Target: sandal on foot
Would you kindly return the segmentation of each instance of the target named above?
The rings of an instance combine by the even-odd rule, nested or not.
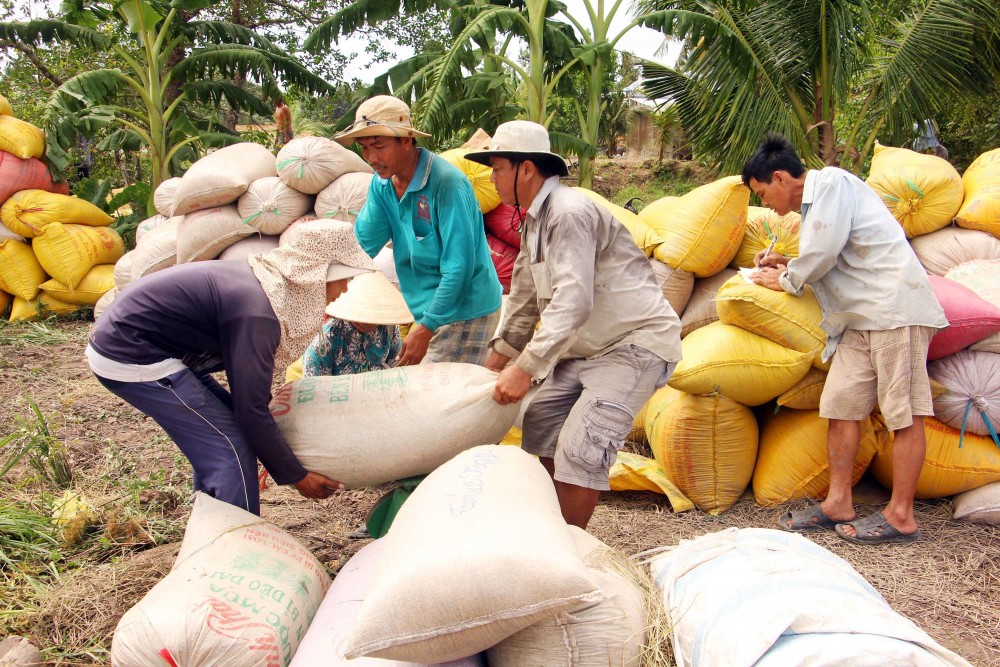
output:
[[[803,509],[795,511],[789,511],[780,517],[777,523],[779,528],[788,532],[802,532],[833,527],[839,522],[828,517],[822,509],[820,503],[815,503]]]
[[[919,530],[912,533],[902,533],[888,522],[881,511],[879,511],[865,518],[850,522],[837,523],[835,529],[840,537],[852,543],[863,544],[912,543],[919,538]],[[856,536],[849,536],[844,530],[845,525],[851,525],[855,530]]]

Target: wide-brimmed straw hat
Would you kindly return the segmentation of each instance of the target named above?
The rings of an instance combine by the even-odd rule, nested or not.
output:
[[[467,159],[490,167],[490,157],[500,157],[512,160],[529,160],[541,166],[546,166],[548,171],[560,176],[568,176],[568,170],[564,159],[551,151],[549,134],[546,128],[538,123],[522,120],[516,120],[501,124],[497,129],[490,144],[489,150],[469,153],[464,156]]]
[[[327,306],[326,313],[332,317],[347,321],[367,324],[386,325],[406,324],[415,321],[410,312],[400,291],[380,272],[359,274],[348,285],[347,291]]]
[[[380,95],[367,100],[358,107],[354,124],[347,130],[335,136],[334,140],[343,145],[354,143],[358,138],[378,136],[401,137],[430,137],[430,134],[418,131],[412,125],[409,106],[401,100],[392,96]]]

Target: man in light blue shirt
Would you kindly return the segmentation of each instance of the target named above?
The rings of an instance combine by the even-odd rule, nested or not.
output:
[[[364,250],[373,257],[390,241],[400,288],[415,321],[403,342],[398,365],[450,361],[481,364],[486,358],[489,343],[499,322],[502,289],[489,254],[481,211],[468,178],[462,172],[430,151],[417,147],[416,138],[430,136],[412,127],[408,105],[392,96],[375,96],[359,106],[353,127],[334,138],[343,145],[359,142],[363,156],[376,172],[365,204],[355,224],[356,237]]]
[[[926,450],[923,416],[933,414],[926,362],[930,337],[948,324],[923,269],[909,245],[901,228],[875,192],[853,174],[835,167],[806,171],[787,138],[770,134],[744,166],[743,182],[780,216],[800,208],[802,216],[799,257],[792,259],[765,250],[755,259],[760,268],[753,278],[758,285],[799,296],[806,284],[811,286],[822,308],[827,344],[822,359],[833,359],[821,398],[820,416],[829,419],[828,442],[830,485],[826,500],[805,510],[787,513],[778,521],[781,529],[799,531],[834,526],[843,539],[859,543],[912,542],[919,537],[912,505]],[[878,405],[888,428],[894,432],[892,497],[884,510],[857,521],[852,499],[852,473],[860,443],[860,424]]]

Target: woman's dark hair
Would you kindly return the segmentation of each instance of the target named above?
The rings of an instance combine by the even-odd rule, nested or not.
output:
[[[753,179],[761,183],[771,183],[774,171],[787,171],[792,177],[797,178],[804,174],[805,170],[791,143],[785,136],[775,133],[769,133],[754,153],[745,164],[742,174],[743,183],[749,187],[749,181]]]

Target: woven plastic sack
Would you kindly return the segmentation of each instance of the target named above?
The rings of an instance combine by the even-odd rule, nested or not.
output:
[[[1000,147],[982,154],[971,164],[962,176],[964,191],[964,202],[955,217],[955,222],[961,227],[989,232],[993,234],[1000,234]]]
[[[320,192],[335,180],[348,173],[363,173],[372,174],[373,170],[360,156],[336,142],[320,137],[299,137],[291,140],[277,154],[277,175],[288,186],[302,193],[315,194]]]
[[[513,268],[519,252],[518,248],[509,245],[488,233],[486,239],[492,261],[496,270],[497,275],[503,289],[503,294],[508,294],[510,291]]]
[[[260,178],[277,175],[274,156],[265,146],[247,142],[227,146],[210,153],[195,162],[184,175],[176,188],[173,215],[178,216],[201,210],[214,208],[233,203],[244,193],[252,182]]]
[[[966,348],[1000,331],[1000,309],[979,296],[971,289],[953,280],[929,274],[930,284],[949,324],[947,328],[938,331],[931,340],[928,352],[928,361],[944,357]]]
[[[981,487],[986,484],[1000,481],[1000,449],[991,437],[978,435],[967,431],[964,435],[959,431],[932,417],[923,417],[926,440],[926,455],[916,489],[916,498],[933,498],[946,497]],[[873,460],[870,469],[878,481],[887,488],[892,489],[892,441],[881,449]]]
[[[38,298],[28,301],[24,300],[19,297],[15,297],[11,308],[10,322],[33,321],[46,317],[68,315],[79,310],[81,306],[63,302],[43,292],[39,292]]]
[[[94,319],[97,320],[104,311],[115,299],[119,291],[118,287],[114,287],[103,295],[94,306]]]
[[[749,206],[748,210],[747,225],[744,238],[731,264],[731,268],[753,267],[756,254],[768,248],[773,237],[776,237],[773,252],[792,258],[798,257],[801,217],[798,212],[793,211],[783,216],[768,208]]]
[[[519,410],[519,404],[500,405],[493,398],[497,374],[478,365],[454,363],[439,363],[388,369],[355,375],[308,377],[286,385],[273,398],[270,409],[285,440],[304,467],[342,482],[346,488],[361,488],[429,472],[462,451],[481,444],[498,442],[514,423]]]
[[[682,338],[699,329],[719,320],[719,318],[715,300],[722,285],[737,273],[735,269],[726,268],[713,276],[696,279],[693,285],[691,296],[681,314]]]
[[[216,208],[196,211],[185,215],[177,228],[177,246],[176,255],[178,264],[215,259],[227,248],[245,238],[260,233],[254,228],[245,224],[236,206],[230,205]]]
[[[320,192],[317,196],[315,204],[315,212],[318,217],[334,219],[354,223],[366,202],[369,188],[373,177],[368,173],[352,172],[338,178]]]
[[[14,297],[6,292],[0,290],[0,318],[6,316],[8,308],[10,307],[14,299]]]
[[[655,277],[665,298],[675,313],[679,314],[684,311],[692,295],[695,283],[694,275],[690,272],[672,268],[650,256],[649,261]]]
[[[972,522],[1000,526],[1000,482],[994,482],[973,490],[956,495],[953,501],[954,510],[953,515],[955,519],[964,520]]]
[[[776,402],[779,407],[785,407],[797,410],[815,410],[819,408],[820,400],[828,372],[813,367],[802,379],[791,388],[777,397]]]
[[[154,207],[157,213],[168,218],[174,215],[176,191],[182,181],[181,177],[173,177],[163,181],[158,185],[153,194]]]
[[[25,242],[14,239],[0,239],[0,290],[27,301],[32,301],[37,296],[40,284],[47,279],[46,273],[29,245]]]
[[[439,156],[458,168],[468,179],[472,185],[474,193],[483,214],[490,212],[501,203],[500,196],[491,180],[493,168],[465,159],[465,155],[471,151],[463,149],[453,149],[441,152]]]
[[[319,219],[314,210],[301,217],[290,225],[279,237],[279,247],[283,247],[289,245],[298,233],[297,230],[298,226],[307,223],[318,220]]]
[[[76,224],[63,224],[55,222],[48,224],[34,240],[31,246],[39,262],[48,274],[70,289],[74,290],[86,274],[95,266],[101,264],[115,264],[124,254],[124,242],[116,231],[108,227],[92,227]]]
[[[992,426],[993,432],[1000,430],[1000,354],[964,350],[928,363],[928,373],[930,377],[948,388],[948,392],[934,399],[934,417],[953,428],[990,437]]]
[[[57,183],[53,182],[47,167],[42,161],[34,158],[22,159],[12,154],[0,151],[0,203],[4,202],[16,193],[25,190],[41,190],[68,195],[68,187],[65,181]]]
[[[750,409],[722,395],[695,396],[664,386],[650,399],[646,422],[647,437],[654,456],[669,480],[700,509],[716,516],[737,502],[746,489],[752,477],[758,446],[758,428],[756,419]]]
[[[112,640],[111,661],[118,667],[145,667],[156,664],[183,665],[226,665],[230,667],[287,667],[330,585],[330,577],[309,550],[280,528],[244,510],[198,493],[178,556],[169,574],[121,617]]]
[[[45,152],[45,140],[43,131],[32,124],[16,118],[12,115],[0,115],[0,150],[11,154],[22,159],[35,158],[41,158]]]
[[[142,244],[143,239],[149,231],[167,222],[171,218],[159,213],[141,222],[137,225],[135,233],[136,245]]]
[[[629,452],[619,451],[615,462],[609,472],[609,486],[612,491],[647,491],[667,496],[675,513],[694,509],[694,504],[673,484],[657,461]]]
[[[818,410],[798,410],[783,408],[775,414],[768,415],[761,424],[760,441],[753,478],[753,491],[756,503],[762,506],[771,506],[802,498],[824,499],[829,491],[829,460],[827,442],[829,420],[820,417]],[[879,443],[869,418],[860,421],[861,441],[851,474],[852,485],[858,483],[878,450]]]
[[[222,252],[218,259],[232,261],[246,261],[250,256],[272,250],[279,246],[279,236],[276,235],[266,236],[257,235],[248,237],[239,241]]]
[[[1000,260],[1000,240],[986,232],[953,226],[947,226],[939,230],[911,239],[910,243],[920,263],[929,273],[943,277],[952,269],[966,262],[977,260]]]
[[[706,326],[692,333],[682,341],[683,355],[668,383],[673,388],[692,394],[708,394],[716,391],[744,405],[752,406],[761,405],[790,389],[807,374],[815,353],[794,351],[741,328],[717,322]]]
[[[176,216],[171,218],[165,223],[151,230],[145,235],[143,243],[135,248],[132,260],[132,280],[136,280],[144,276],[177,264],[177,238],[179,226],[185,216]]]
[[[51,223],[82,225],[101,227],[111,225],[112,217],[89,202],[76,197],[35,189],[17,192],[0,207],[0,218],[10,230],[27,238],[35,238]]]
[[[343,653],[349,658],[361,656],[432,663],[458,659],[489,648],[518,631],[558,613],[579,609],[599,601],[603,596],[577,552],[573,538],[563,518],[551,479],[535,458],[517,448],[486,445],[463,452],[433,471],[411,494],[390,527],[377,578],[358,613]]]
[[[512,206],[501,203],[488,213],[484,215],[484,222],[487,233],[491,234],[509,245],[520,249],[520,232],[524,211],[521,211],[521,218],[517,218],[517,210]]]
[[[13,111],[11,106],[8,100],[4,95],[0,95],[0,116],[13,116]]]
[[[8,239],[20,241],[25,241],[26,239],[22,236],[13,232],[0,222],[0,240],[6,240]]]
[[[653,202],[640,211],[639,217],[659,233],[663,240],[654,253],[656,258],[672,267],[691,271],[697,277],[714,276],[732,261],[744,239],[750,191],[743,184],[740,176],[731,176],[697,188],[679,198],[665,198]]]
[[[610,202],[599,194],[589,189],[578,187],[573,188],[597,203],[610,212],[615,219],[628,229],[635,243],[644,253],[648,257],[652,257],[656,249],[663,241],[662,236],[634,212]]]
[[[945,273],[946,278],[969,288],[979,296],[1000,309],[1000,260],[984,259],[966,261]],[[969,348],[974,351],[1000,353],[1000,331],[972,344]],[[971,231],[967,233],[981,233]]]
[[[95,305],[100,298],[109,290],[115,287],[114,274],[115,264],[101,264],[95,266],[80,280],[75,289],[71,289],[55,279],[51,279],[41,284],[40,289],[50,296],[64,303],[79,305]]]
[[[237,208],[244,223],[266,235],[279,235],[292,223],[313,208],[313,198],[290,187],[277,177],[266,177],[252,182],[245,193],[238,200]]]

